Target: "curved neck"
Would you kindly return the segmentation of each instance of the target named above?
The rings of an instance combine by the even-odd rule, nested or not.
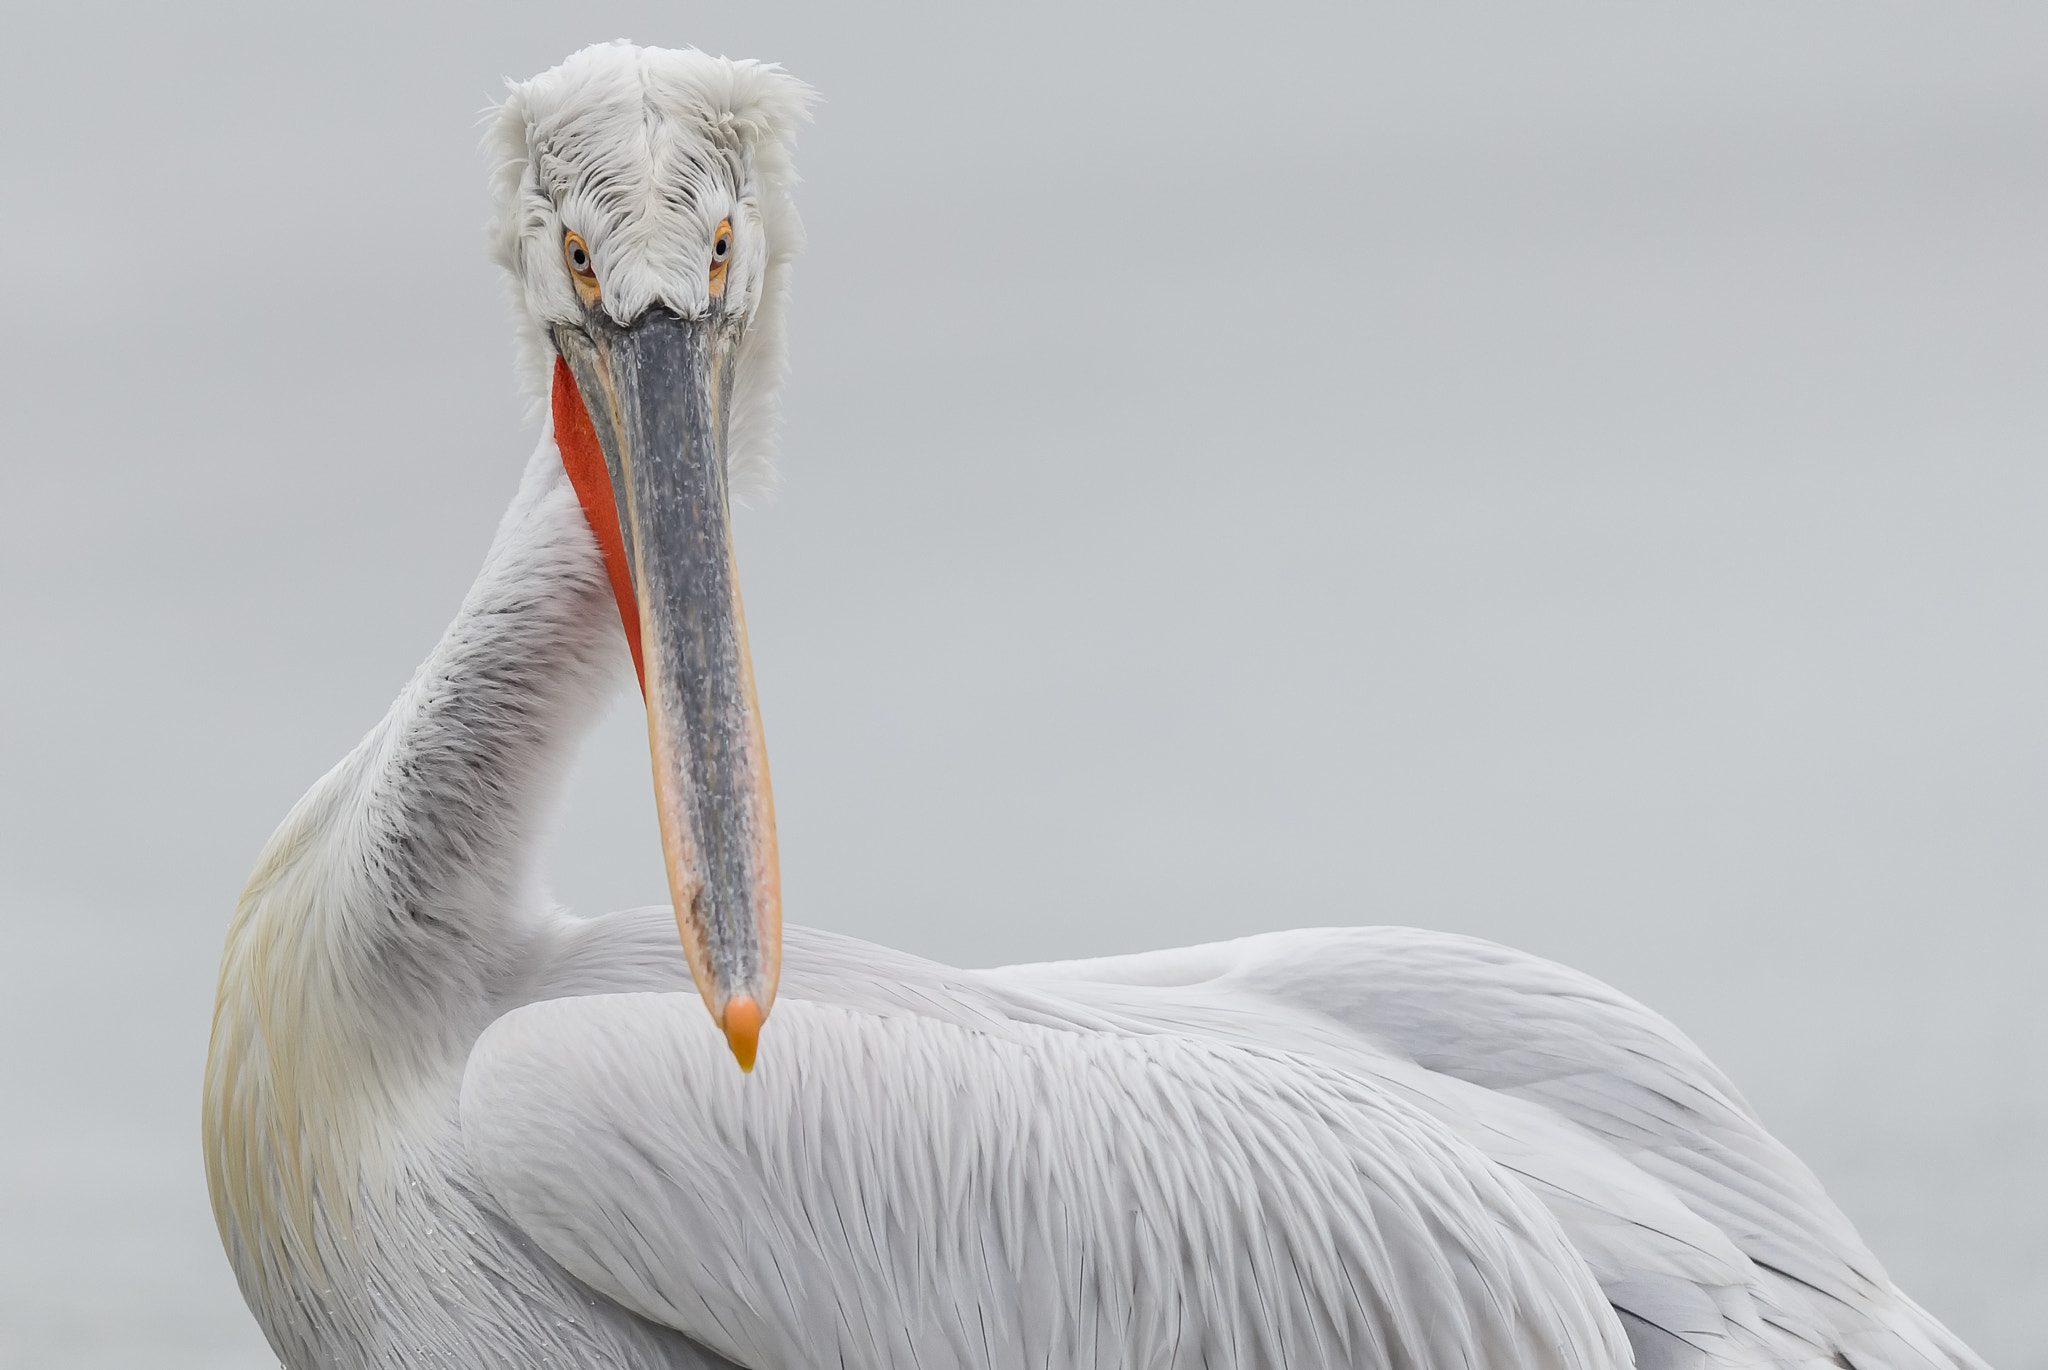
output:
[[[380,724],[336,772],[356,812],[348,846],[352,865],[369,878],[351,902],[375,926],[398,920],[457,941],[471,959],[489,960],[482,942],[492,932],[510,932],[540,910],[537,859],[544,827],[578,744],[628,677],[623,635],[604,563],[550,433],[535,453],[476,580],[451,625]]]
[[[390,1044],[405,1055],[463,1045],[488,1019],[492,1002],[544,908],[535,853],[574,748],[625,680],[629,666],[604,564],[550,434],[543,437],[460,612],[377,727],[299,802],[263,852],[238,909],[222,970],[222,1009],[235,981],[259,990],[258,1000],[311,1022],[328,1043]]]
[[[353,1229],[358,1202],[383,1203],[400,1190],[401,1152],[445,1135],[467,1047],[497,1012],[546,909],[534,853],[573,750],[629,670],[621,626],[598,549],[550,434],[542,439],[460,612],[381,722],[296,805],[267,845],[238,906],[224,949],[202,1111],[205,1154],[217,1221],[246,1288],[322,1267],[322,1253]]]

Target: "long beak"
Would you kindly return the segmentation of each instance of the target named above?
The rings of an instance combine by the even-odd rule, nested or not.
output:
[[[726,476],[726,400],[737,336],[717,320],[687,320],[658,307],[621,327],[595,311],[585,329],[559,327],[555,409],[556,438],[606,557],[640,675],[647,711],[659,824],[677,924],[696,985],[744,1071],[752,1068],[761,1024],[773,1002],[779,970],[781,931],[779,872],[771,788],[732,543]]]

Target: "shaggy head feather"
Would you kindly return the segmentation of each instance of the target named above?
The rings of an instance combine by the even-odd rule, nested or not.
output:
[[[764,489],[771,480],[785,365],[783,318],[792,259],[803,239],[792,196],[796,179],[789,154],[797,127],[807,118],[814,91],[775,65],[620,42],[586,48],[544,74],[510,85],[487,141],[498,159],[490,239],[494,258],[507,272],[518,325],[522,379],[538,403],[555,356],[551,326],[581,323],[584,314],[562,251],[563,235],[573,230],[589,245],[606,313],[623,325],[657,304],[692,319],[719,308],[745,323],[727,420],[729,481],[736,492]],[[726,219],[734,229],[723,299],[714,302],[706,285],[716,227]]]

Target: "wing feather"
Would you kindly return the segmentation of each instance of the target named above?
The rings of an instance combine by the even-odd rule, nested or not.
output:
[[[1629,1344],[1593,1279],[1541,1204],[1431,1116],[1380,1084],[1291,1053],[1178,1034],[1061,1026],[1054,1000],[983,982],[929,1014],[931,987],[912,979],[893,1004],[856,1006],[783,996],[756,1072],[735,1072],[694,994],[601,995],[533,1003],[503,1017],[476,1045],[463,1083],[462,1134],[480,1178],[531,1240],[597,1291],[744,1364],[884,1366],[1626,1366]]]
[[[1360,1176],[1332,1135],[1424,1119],[1441,1131],[1427,1164],[1478,1173],[1542,1208],[1612,1304],[1641,1370],[1717,1370],[1742,1364],[1900,1370],[1982,1370],[1982,1361],[1897,1290],[1811,1173],[1771,1136],[1731,1083],[1676,1028],[1612,989],[1569,969],[1478,940],[1397,928],[1314,930],[1103,960],[964,972],[835,935],[790,928],[784,971],[784,1001],[809,1000],[852,1013],[870,1035],[882,1020],[945,1025],[957,1073],[974,1053],[958,1041],[1004,1044],[978,1066],[1010,1081],[1004,1091],[949,1095],[804,1045],[788,1058],[803,1087],[781,1100],[804,1155],[855,1154],[798,1210],[811,1254],[780,1272],[779,1303],[758,1296],[758,1318],[795,1317],[824,1299],[869,1298],[883,1268],[916,1325],[943,1321],[960,1365],[1048,1364],[1032,1309],[1069,1308],[1065,1363],[1172,1364],[1297,1347],[1301,1363],[1397,1363],[1413,1346],[1441,1350],[1418,1320],[1456,1327],[1447,1341],[1476,1356],[1489,1326],[1514,1324],[1473,1231],[1414,1229],[1375,1247],[1345,1198]],[[588,924],[560,959],[552,993],[689,988],[665,909]],[[1222,1049],[1165,1090],[1057,1095],[1058,1081],[1090,1055],[1073,1040],[1101,1037],[1149,1058],[1201,1043]],[[1121,1189],[1046,1190],[1045,1138],[1015,1102],[1025,1077],[1050,1082],[1068,1154],[1117,1158]],[[913,1210],[962,1214],[957,1250],[918,1237],[915,1222],[866,1234],[855,1280],[850,1229],[882,1190],[900,1191]],[[877,1324],[806,1343],[868,1347],[848,1364],[895,1364],[881,1316],[856,1303]],[[638,1253],[641,1294],[653,1307],[675,1256],[659,1242],[616,1239]],[[1424,1273],[1438,1303],[1385,1299],[1403,1261]],[[984,1168],[933,1165],[925,1188],[901,1172],[900,1157],[981,1155]],[[1190,1271],[1175,1246],[1192,1240],[1205,1250],[1244,1247],[1232,1263]],[[594,1191],[563,1202],[593,1223],[618,1221]],[[675,1168],[674,1147],[642,1143],[631,1165]],[[1239,1109],[1264,1119],[1250,1154],[1232,1119]],[[1246,1154],[1285,1159],[1284,1175],[1251,1175]],[[476,1133],[514,1137],[512,1116],[484,1122],[480,1106]],[[1283,1240],[1250,1217],[1269,1210],[1287,1215]],[[1152,1362],[1109,1354],[1135,1346],[1168,1348]],[[630,1058],[647,1024],[605,1049]],[[1060,1210],[1032,1208],[1033,1192],[1065,1194]],[[699,1026],[686,998],[669,1033]],[[597,1049],[564,1030],[557,1052]],[[1259,1092],[1232,1093],[1240,1072],[1260,1080]],[[857,1130],[888,1139],[878,1150],[855,1146]],[[1471,1205],[1424,1189],[1428,1204]],[[727,1198],[734,1223],[755,1212]],[[1582,1362],[1609,1353],[1587,1342]]]
[[[1725,1076],[1674,1026],[1609,987],[1567,968],[1479,940],[1400,927],[1298,931],[1143,956],[1006,968],[991,977],[1022,990],[1063,994],[1110,1018],[1171,1023],[1175,1029],[1280,1044],[1393,1085],[1497,1163],[1522,1176],[1558,1220],[1620,1311],[1642,1367],[1853,1364],[1856,1370],[1983,1370],[1982,1362],[1898,1290],[1808,1169],[1774,1139]]]

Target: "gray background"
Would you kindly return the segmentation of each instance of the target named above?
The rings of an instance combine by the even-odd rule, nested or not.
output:
[[[265,1366],[216,1244],[197,1157],[196,1102],[219,940],[243,874],[286,805],[376,719],[455,608],[529,449],[497,282],[483,256],[478,114],[499,84],[612,35],[780,59],[827,95],[800,155],[811,247],[799,273],[783,495],[741,515],[742,564],[772,751],[790,916],[967,963],[1137,949],[1301,924],[1405,921],[1504,939],[1608,977],[1693,1032],[1819,1172],[1902,1282],[2006,1370],[2048,1368],[2048,1033],[2040,1003],[2048,896],[2048,538],[2048,8],[1730,4],[1288,10],[1031,6],[749,11],[736,6],[16,7],[6,22],[0,539],[0,1361],[9,1366]],[[622,707],[582,763],[552,856],[562,898],[586,910],[663,898],[641,724]]]

